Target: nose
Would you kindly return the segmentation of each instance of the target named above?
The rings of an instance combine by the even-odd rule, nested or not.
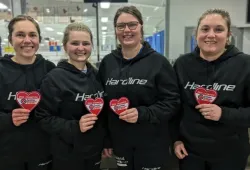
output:
[[[129,27],[128,26],[127,24],[124,29],[124,31],[130,31]]]
[[[211,29],[208,33],[208,37],[214,37],[215,36],[215,32]]]
[[[78,47],[78,50],[84,50],[85,49],[84,45],[80,44]]]
[[[31,42],[31,39],[28,35],[24,37],[24,42],[28,42],[27,43]]]

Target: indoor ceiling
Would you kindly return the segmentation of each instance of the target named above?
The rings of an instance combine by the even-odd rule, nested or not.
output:
[[[49,43],[43,40],[49,39],[57,41],[61,44],[62,34],[67,24],[72,20],[80,21],[85,23],[89,26],[93,33],[96,39],[96,13],[95,8],[92,7],[92,4],[83,3],[83,0],[26,0],[26,8],[27,14],[31,15],[38,21],[42,31],[43,42],[42,42],[45,46]],[[115,3],[110,5],[109,9],[104,9],[99,7],[99,35],[100,43],[109,43],[114,44],[115,41],[114,36],[113,20],[116,10],[120,7],[126,5],[135,5],[141,12],[143,16],[144,24],[144,28],[145,36],[151,36],[152,34],[165,28],[165,0],[128,0],[129,4]],[[0,35],[3,40],[3,42],[7,41],[7,31],[6,27],[8,23],[7,23],[2,20],[0,23]],[[9,6],[9,0],[0,0],[3,3]],[[103,17],[108,17],[108,22],[102,22],[101,19]]]

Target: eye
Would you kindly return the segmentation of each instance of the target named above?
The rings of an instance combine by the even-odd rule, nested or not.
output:
[[[19,37],[24,37],[26,36],[22,33],[17,33],[16,36]]]
[[[83,42],[82,45],[85,46],[89,46],[91,44],[88,42]]]
[[[215,32],[223,32],[224,30],[224,28],[217,28],[216,27]]]
[[[72,42],[69,44],[76,46],[80,45],[79,44],[79,42]]]
[[[205,27],[203,28],[201,28],[202,33],[203,32],[205,32],[209,31],[209,28]]]

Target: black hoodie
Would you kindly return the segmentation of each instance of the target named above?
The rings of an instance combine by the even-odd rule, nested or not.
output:
[[[44,77],[51,69],[55,67],[53,63],[44,59],[41,55],[36,55],[35,63],[27,65],[21,65],[12,61],[11,59],[12,55],[6,55],[0,58],[0,147],[0,160],[3,161],[5,160],[14,162],[19,161],[29,161],[41,158],[44,158],[49,155],[49,139],[47,134],[38,127],[34,120],[33,110],[30,114],[30,116],[27,122],[18,127],[15,126],[12,121],[12,110],[20,107],[17,103],[15,94],[19,91],[36,91],[39,89],[41,82]]]
[[[88,113],[84,103],[87,98],[103,97],[103,91],[101,85],[97,82],[96,77],[97,72],[93,67],[93,66],[87,63],[87,72],[86,74],[79,70],[74,66],[65,60],[59,63],[57,67],[48,74],[41,85],[41,89],[42,99],[35,113],[37,119],[42,128],[51,135],[51,150],[54,157],[66,160],[70,158],[79,159],[87,158],[102,153],[104,136],[105,135],[103,125],[103,112],[98,115],[98,119],[94,125],[94,127],[86,132],[82,133],[80,130],[79,121],[82,116]]]
[[[99,68],[99,76],[105,89],[107,96],[104,102],[108,103],[113,99],[118,99],[121,97],[127,97],[130,102],[129,108],[136,108],[138,111],[138,120],[136,124],[126,122],[119,119],[119,116],[114,113],[110,108],[108,108],[109,122],[109,129],[114,149],[117,145],[118,147],[129,146],[136,147],[138,146],[145,147],[156,145],[159,147],[168,147],[169,140],[168,135],[168,120],[177,110],[179,106],[179,94],[176,76],[172,67],[166,58],[153,50],[147,42],[145,42],[139,54],[135,57],[133,59],[127,60],[123,58],[120,47],[107,56],[102,61]]]
[[[205,60],[200,57],[198,48],[193,52],[180,57],[176,60],[174,67],[176,71],[181,92],[182,109],[180,115],[180,129],[175,129],[180,132],[179,136],[175,133],[175,140],[182,140],[189,153],[213,161],[217,161],[233,154],[244,153],[249,152],[248,145],[248,129],[250,122],[250,56],[242,53],[235,47],[231,45],[227,47],[227,50],[217,59],[210,62]],[[222,108],[222,115],[219,121],[206,120],[194,106],[198,105],[194,96],[194,91],[199,85],[209,89],[213,89],[217,91],[218,95],[216,99],[213,103]]]

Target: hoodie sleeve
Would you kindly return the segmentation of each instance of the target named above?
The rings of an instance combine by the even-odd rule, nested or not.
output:
[[[245,91],[241,94],[244,94],[244,103],[248,104],[246,106],[246,107],[235,108],[223,107],[223,106],[221,107],[222,111],[222,113],[221,117],[219,121],[224,123],[233,125],[237,126],[246,127],[250,127],[250,72],[247,77],[247,79],[245,83]]]
[[[152,105],[148,107],[144,106],[137,107],[138,113],[138,123],[146,122],[153,123],[158,123],[161,121],[169,120],[169,118],[176,114],[180,104],[179,90],[175,73],[171,65],[166,58],[163,58],[161,68],[156,76],[156,88],[158,92],[157,96],[158,96],[157,102]]]
[[[106,131],[105,135],[104,144],[104,148],[112,148],[112,142],[111,144],[110,134],[108,126],[108,111],[109,107],[107,103],[106,94],[105,92],[104,95],[104,100],[105,102],[104,107],[102,111],[103,119],[103,125]],[[105,84],[104,86],[103,73],[105,72],[103,64],[103,62],[101,62],[98,72],[97,77],[97,79],[103,88],[104,89]]]
[[[15,127],[15,126],[12,121],[12,113],[7,113],[3,111],[0,111],[0,132],[2,131],[6,131]]]
[[[60,90],[52,84],[54,83],[50,74],[45,77],[41,86],[41,90],[40,90],[42,98],[36,110],[35,111],[35,117],[41,128],[51,135],[56,135],[60,137],[66,142],[69,144],[73,144],[74,142],[74,135],[76,131],[80,131],[80,129],[77,121],[75,120],[68,120],[58,117],[57,114],[59,110],[59,106],[61,101],[60,94]]]

